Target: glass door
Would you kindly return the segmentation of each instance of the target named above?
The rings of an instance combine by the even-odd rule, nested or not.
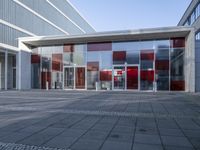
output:
[[[127,66],[126,73],[127,73],[126,77],[127,76],[126,82],[127,82],[126,86],[127,84],[127,90],[138,90],[139,88],[139,83],[138,76],[139,78],[138,73],[138,66]]]
[[[74,89],[74,67],[67,67],[65,68],[64,69],[64,89]]]
[[[124,90],[125,88],[125,79],[126,77],[125,66],[114,66],[113,71],[113,84],[114,82],[113,87],[113,89],[116,90]]]
[[[76,69],[75,67],[75,71],[76,85],[75,83],[76,87],[74,88],[79,89],[85,89],[85,67],[77,67]]]

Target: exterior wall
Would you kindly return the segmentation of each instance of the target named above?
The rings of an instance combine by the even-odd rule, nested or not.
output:
[[[196,91],[200,91],[200,41],[196,41],[195,46],[196,46],[195,49],[195,67],[196,73],[195,71],[196,75],[196,79],[195,77],[196,81]]]
[[[24,51],[20,51],[19,56],[19,71],[20,69],[19,74],[19,89],[22,90],[27,90],[31,89],[31,63],[30,64],[31,60],[31,53],[29,52]]]
[[[53,0],[0,0],[0,47],[3,51],[7,53],[9,52],[17,54],[17,59],[16,57],[18,63],[22,61],[27,63],[21,64],[17,64],[16,68],[17,78],[17,88],[21,85],[18,82],[19,78],[21,78],[19,75],[20,71],[19,70],[21,65],[28,64],[28,62],[29,58],[22,58],[24,57],[29,57],[23,53],[19,53],[18,46],[18,38],[21,37],[39,36],[60,35],[69,35],[89,33],[95,32],[93,28],[87,22],[67,0],[57,0],[59,1]],[[12,86],[12,80],[7,81],[8,78],[11,79],[13,70],[8,61],[3,67],[7,66],[3,70],[9,72],[4,72],[5,77],[1,77],[1,83],[7,83],[1,88],[6,89]],[[30,85],[27,83],[22,83],[20,89],[21,88],[30,88]],[[28,72],[28,70],[23,70],[29,66],[25,67],[23,66],[22,71]],[[21,58],[22,60],[18,59]]]
[[[195,55],[195,72],[194,70],[195,74],[195,87],[196,87],[195,91],[198,92],[200,91],[200,64],[199,66],[200,58],[199,54],[200,52],[200,42],[199,44],[200,38],[200,6],[199,6],[195,13],[197,15],[198,15],[193,23],[188,26],[190,26],[194,28],[194,35],[197,35],[193,38],[196,38],[194,46],[195,52],[194,51]],[[200,0],[192,0],[192,1],[185,12],[183,16],[178,24],[178,26],[182,26],[185,25],[187,26],[188,25],[184,23],[187,21],[187,20],[191,15],[194,11],[198,5],[200,5]],[[192,52],[193,52],[192,48],[191,51]],[[193,79],[193,77],[190,78]],[[193,47],[192,44],[191,46]],[[194,68],[193,66],[192,68]]]
[[[32,73],[31,76],[32,88],[40,88],[45,89],[47,81],[49,84],[49,88],[79,89],[95,90],[97,81],[98,85],[98,89],[105,90],[131,90],[154,91],[183,91],[194,92],[195,87],[194,50],[194,40],[193,31],[186,37],[174,37],[170,38],[133,41],[123,41],[90,43],[74,44],[69,44],[57,46],[50,46],[39,47],[32,49],[31,64]]]
[[[78,13],[69,3],[65,0],[54,1],[34,0],[2,0],[0,3],[0,43],[3,43],[17,47],[17,37],[34,36],[34,35],[41,36],[52,35],[73,34],[77,34],[90,33],[95,31]]]
[[[185,75],[186,87],[186,91],[189,92],[195,92],[195,84],[198,84],[196,83],[195,74],[195,70],[196,72],[195,67],[195,41],[194,32],[193,29],[187,37],[186,39],[186,43],[185,60],[185,64],[184,62],[185,70]]]

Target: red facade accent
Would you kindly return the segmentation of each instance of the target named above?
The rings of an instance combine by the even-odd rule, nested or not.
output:
[[[126,51],[114,51],[113,54],[113,61],[126,61]]]
[[[61,54],[52,54],[52,70],[57,71],[62,71],[62,69],[63,55]]]
[[[154,71],[152,70],[148,71],[150,70],[144,70],[140,72],[140,74],[141,80],[148,81],[149,81],[153,82],[154,80]]]
[[[34,63],[40,63],[40,59],[41,57],[40,56],[36,54],[32,54],[31,57],[31,61],[32,65]]]
[[[50,90],[51,86],[51,72],[41,72],[41,87],[42,89],[46,89],[46,82],[48,82],[48,86]]]
[[[169,70],[169,60],[156,60],[155,65],[156,70]]]
[[[184,91],[185,89],[185,81],[171,81],[171,91]]]
[[[81,68],[76,68],[76,75],[75,73],[76,79],[75,77],[76,81],[76,89],[85,89],[85,68],[83,68],[79,67]]]
[[[184,37],[182,38],[172,38],[171,41],[171,47],[176,48],[180,48],[185,47],[185,38]]]
[[[152,60],[153,62],[154,58],[154,51],[152,50],[142,50],[141,53],[141,60]]]
[[[100,81],[112,81],[112,71],[100,71]]]
[[[68,45],[64,45],[63,50],[63,52],[74,52],[74,45],[72,44]]]
[[[88,62],[87,65],[87,70],[90,71],[99,71],[99,62]]]
[[[138,67],[127,67],[127,89],[138,89]]]
[[[110,42],[105,42],[101,43],[88,43],[87,46],[88,51],[111,51],[112,49],[112,43]]]

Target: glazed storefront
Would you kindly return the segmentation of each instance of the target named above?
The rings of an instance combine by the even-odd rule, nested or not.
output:
[[[185,37],[179,37],[177,38],[159,39],[139,41],[126,41],[104,42],[73,44],[67,44],[55,46],[43,46],[32,49],[31,62],[31,84],[32,88],[44,89],[48,87],[52,89],[75,89],[96,90],[94,89],[103,90],[123,90],[146,91],[184,91],[185,89],[184,65],[185,49]]]

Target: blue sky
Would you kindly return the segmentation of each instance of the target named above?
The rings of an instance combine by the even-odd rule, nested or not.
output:
[[[149,28],[153,27],[172,26],[176,26],[186,9],[189,4],[190,4],[191,0],[70,0],[70,1],[97,31],[102,31],[123,30],[130,29]]]

